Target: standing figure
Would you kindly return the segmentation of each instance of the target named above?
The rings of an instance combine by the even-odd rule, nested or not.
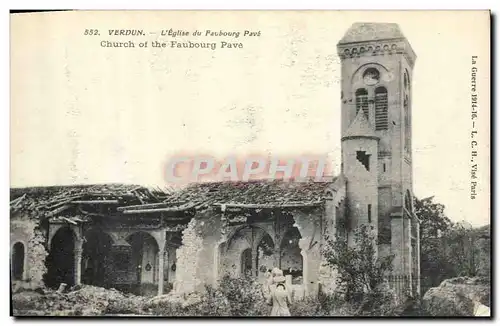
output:
[[[275,275],[273,278],[273,285],[271,289],[271,295],[269,299],[272,304],[271,316],[291,316],[288,306],[291,302],[291,296],[285,285],[285,278],[281,270],[273,271]]]
[[[271,269],[268,269],[266,273],[265,274],[265,280],[262,286],[262,292],[264,297],[267,302],[270,302],[271,294],[271,289],[273,282],[273,277],[274,275]]]

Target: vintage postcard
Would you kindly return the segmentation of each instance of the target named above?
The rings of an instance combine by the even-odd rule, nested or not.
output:
[[[12,316],[203,316],[207,317],[264,316],[400,316],[491,316],[490,145],[490,11],[62,11],[11,14],[11,106],[10,263]]]

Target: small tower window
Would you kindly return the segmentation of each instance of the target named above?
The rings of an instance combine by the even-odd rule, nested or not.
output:
[[[411,87],[410,83],[409,74],[407,69],[405,69],[404,78],[404,87],[406,91],[410,91],[410,87]]]
[[[372,86],[378,83],[380,79],[380,74],[378,70],[374,68],[369,68],[364,72],[363,77],[364,83],[369,86]]]
[[[407,190],[404,198],[405,208],[410,212],[412,212],[412,196],[409,190]]]
[[[371,223],[372,221],[371,213],[371,209],[372,205],[370,204],[369,203],[367,208],[368,216],[368,222]]]
[[[361,110],[362,109],[367,119],[369,119],[369,114],[368,97],[368,93],[366,89],[362,88],[357,90],[355,94],[356,96],[356,115],[358,114],[359,110]]]
[[[387,89],[384,87],[379,87],[375,89],[375,124],[376,130],[388,130],[388,100]]]
[[[356,153],[356,157],[359,162],[365,167],[368,172],[370,169],[369,162],[370,156],[368,153],[367,155],[365,151],[357,151]]]

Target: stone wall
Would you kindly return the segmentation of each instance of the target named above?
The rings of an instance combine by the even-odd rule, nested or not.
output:
[[[174,293],[181,294],[187,294],[192,292],[203,291],[205,283],[215,285],[222,276],[227,273],[235,277],[240,276],[241,266],[241,255],[244,249],[253,249],[253,254],[256,254],[254,246],[248,243],[249,236],[244,229],[240,230],[241,226],[232,228],[227,236],[234,237],[228,245],[229,239],[223,237],[221,231],[222,226],[220,214],[209,209],[198,213],[183,232],[182,245],[176,252],[177,260],[176,279],[174,283]],[[285,251],[282,260],[283,268],[293,267],[298,269],[302,269],[306,294],[314,295],[317,291],[320,283],[326,284],[326,278],[331,278],[333,271],[325,270],[322,266],[323,259],[321,253],[321,247],[324,240],[322,236],[322,223],[326,223],[324,207],[306,211],[299,210],[292,212],[295,224],[301,235],[298,246]],[[272,237],[276,236],[262,222],[254,225],[256,231],[254,235],[256,240],[261,238],[263,230]],[[273,255],[258,261],[258,267],[265,266],[271,268],[275,263]],[[264,272],[259,271],[258,279],[264,279]],[[253,259],[252,266],[257,262]]]
[[[177,267],[176,280],[174,284],[174,293],[189,293],[193,292],[199,287],[201,282],[197,275],[197,267],[201,251],[202,251],[203,240],[197,232],[196,228],[197,220],[192,218],[187,227],[183,232],[181,247],[177,251]]]
[[[196,217],[191,220],[187,228],[183,231],[182,246],[176,250],[177,269],[175,273],[174,292],[179,293],[189,293],[203,290],[205,284],[215,284],[217,280],[217,274],[219,270],[219,260],[216,253],[219,249],[219,243],[221,236],[221,225],[220,216],[209,209],[197,213]]]
[[[157,283],[158,279],[157,280],[158,274],[158,260],[159,258],[157,253],[158,251],[158,247],[154,241],[153,243],[153,239],[145,238],[143,245],[142,259],[141,268],[141,283],[153,283],[151,284]]]
[[[322,260],[321,249],[323,239],[322,238],[322,232],[321,228],[322,224],[321,219],[324,219],[324,213],[323,209],[317,209],[307,213],[300,211],[294,212],[293,217],[301,235],[301,239],[299,241],[299,246],[303,259],[303,275],[306,295],[314,295],[318,292],[319,273]]]
[[[24,268],[22,281],[27,285],[34,288],[39,287],[43,287],[43,276],[46,272],[45,260],[48,254],[45,248],[44,244],[46,241],[44,233],[39,227],[38,220],[30,219],[23,216],[11,217],[10,228],[10,238],[11,258],[12,260],[12,250],[14,245],[19,242],[23,244],[24,248]]]
[[[231,245],[229,245],[221,258],[221,262],[220,271],[224,274],[228,274],[233,277],[237,277],[241,276],[241,256],[244,250],[248,249],[252,251],[251,245],[245,236],[244,231],[246,230],[242,230],[231,239],[229,240]]]
[[[168,250],[167,257],[168,259],[165,260],[164,279],[168,279],[168,283],[174,283],[176,279],[177,267],[177,249],[172,247],[167,247],[167,252]],[[173,268],[174,266],[175,264],[175,268]]]
[[[197,267],[197,275],[204,284],[210,284],[215,285],[217,281],[217,275],[220,270],[219,263],[220,260],[216,254],[219,250],[219,243],[221,239],[221,229],[222,227],[220,215],[209,209],[198,214],[199,218],[198,227],[198,233],[202,238],[202,247],[201,249]]]

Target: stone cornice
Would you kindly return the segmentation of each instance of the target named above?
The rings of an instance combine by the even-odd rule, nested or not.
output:
[[[413,68],[416,59],[416,55],[408,41],[404,38],[396,38],[394,39],[389,39],[372,41],[356,42],[352,43],[338,44],[337,47],[339,57],[343,60],[353,58],[373,56],[401,54],[405,57],[411,67]]]
[[[353,135],[351,136],[345,136],[341,138],[341,141],[343,141],[351,139],[365,138],[370,139],[377,140],[377,142],[380,138],[378,136],[362,135]]]

